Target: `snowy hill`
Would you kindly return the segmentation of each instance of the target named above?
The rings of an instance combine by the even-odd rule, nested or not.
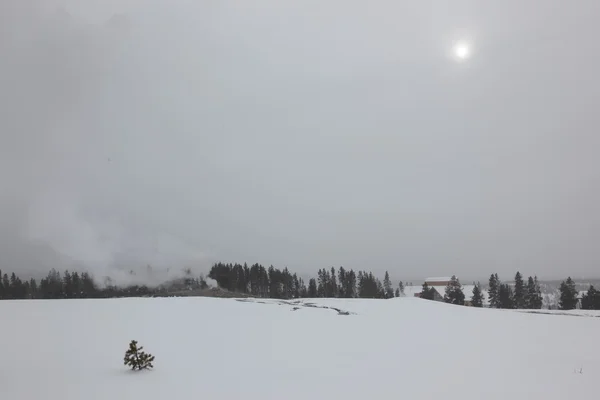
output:
[[[320,299],[299,301],[197,298],[25,301],[0,301],[1,326],[0,335],[4,348],[0,363],[0,378],[3,383],[3,398],[56,400],[201,398],[206,399],[368,399],[372,398],[447,399],[482,398],[489,399],[556,399],[589,397],[597,392],[597,377],[600,371],[596,334],[600,329],[600,318],[531,314],[513,311],[462,307],[412,298],[385,300]],[[122,358],[131,339],[135,339],[156,357],[155,370],[136,373],[128,371],[122,364]]]

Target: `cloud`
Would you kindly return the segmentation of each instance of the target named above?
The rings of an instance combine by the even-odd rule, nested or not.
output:
[[[335,2],[307,1],[292,3],[268,0],[259,4],[152,0],[7,1],[0,6],[0,179],[2,183],[0,230],[3,269],[38,272],[61,265],[92,269],[101,275],[116,269],[192,266],[205,269],[213,260],[272,264],[311,274],[318,268],[342,265],[414,280],[431,274],[481,278],[495,271],[508,277],[516,272],[561,278],[567,266],[578,274],[594,274],[598,251],[594,240],[600,233],[596,168],[598,114],[593,110],[598,64],[593,45],[595,2],[572,6],[550,0],[544,7],[489,6],[473,1],[458,1],[449,8],[440,2],[410,7],[394,2]],[[474,44],[472,58],[459,64],[446,57],[453,42],[464,37]]]

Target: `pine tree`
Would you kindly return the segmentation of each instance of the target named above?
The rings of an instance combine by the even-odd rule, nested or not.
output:
[[[404,285],[402,281],[401,282],[400,280],[398,289],[401,296],[404,296],[405,295],[404,290]]]
[[[98,296],[98,290],[94,281],[91,275],[85,272],[81,274],[82,296],[88,298],[94,297]]]
[[[318,297],[327,297],[327,275],[325,269],[323,269],[318,271],[318,285],[317,287]]]
[[[352,298],[356,298],[357,296],[357,277],[355,272],[351,269],[348,275],[348,297]]]
[[[386,270],[384,279],[383,284],[384,289],[386,298],[390,298],[394,297],[394,293],[389,275],[388,270],[387,272]]]
[[[514,299],[514,308],[521,309],[525,308],[525,289],[523,279],[521,274],[518,271],[515,276],[515,283],[513,299]]]
[[[498,294],[499,286],[499,282],[498,275],[496,274],[492,274],[489,279],[489,287],[488,291],[490,307],[493,308],[498,308],[499,306],[499,292]]]
[[[130,366],[132,370],[136,370],[149,369],[153,368],[152,362],[154,361],[155,357],[150,354],[143,352],[143,346],[137,347],[137,341],[133,340],[130,343],[129,348],[125,354],[124,361],[124,365]]]
[[[525,291],[525,308],[530,309],[540,309],[542,306],[542,299],[540,289],[537,283],[537,277],[535,280],[530,276],[528,279],[527,285]]]
[[[422,285],[422,290],[420,294],[420,298],[428,300],[434,300],[435,293],[435,289],[434,288],[430,288],[426,282]]]
[[[576,289],[574,281],[568,276],[568,280],[562,282],[560,286],[560,293],[559,308],[562,310],[568,310],[575,309],[577,304],[577,298],[578,292]]]
[[[29,287],[30,285],[31,298],[34,299],[38,298],[38,286],[36,280],[33,278],[31,278]]]
[[[11,298],[11,294],[10,281],[8,276],[9,275],[5,273],[3,276],[3,284],[5,295],[4,299],[9,299]]]
[[[595,288],[591,284],[590,286],[586,293],[582,295],[581,308],[584,309],[588,310],[593,309],[593,300],[595,296],[596,292]]]
[[[445,290],[444,301],[447,303],[458,305],[464,305],[465,297],[463,292],[462,287],[457,277],[453,275]]]
[[[509,309],[514,308],[514,304],[513,293],[512,288],[507,284],[500,284],[498,291],[498,308]]]
[[[67,298],[72,298],[74,293],[73,286],[72,276],[67,269],[64,273],[63,284],[63,289],[64,297]]]
[[[592,310],[596,310],[600,309],[600,291],[596,290],[593,285],[590,285],[589,290],[588,288],[587,293],[582,296],[582,309]]]
[[[363,297],[364,285],[364,280],[363,272],[361,271],[359,271],[357,275],[357,297],[361,298]]]
[[[308,297],[310,298],[314,298],[318,297],[318,292],[316,280],[313,278],[312,277],[309,281],[308,290]]]
[[[395,297],[400,297],[400,292],[399,288],[396,288],[395,293]]]
[[[339,297],[339,287],[337,282],[335,269],[333,266],[331,269],[330,284],[331,288],[330,293],[330,297],[334,297],[335,298]]]
[[[302,278],[299,278],[298,283],[298,297],[301,298],[306,298],[308,294],[307,288]]]
[[[27,299],[31,299],[33,298],[33,294],[31,290],[30,281],[24,281],[22,284],[22,291],[23,297],[21,298]]]
[[[19,291],[17,278],[15,273],[13,272],[10,277],[9,288],[9,292],[11,300],[12,299],[18,299],[18,291]]]
[[[375,280],[376,284],[376,290],[374,298],[384,299],[387,298],[387,295],[381,282],[379,279],[377,279]]]
[[[478,283],[474,285],[474,289],[473,287],[471,302],[473,307],[483,307],[483,299],[484,301],[482,290],[481,292],[480,284]]]
[[[340,297],[344,298],[349,297],[348,294],[347,285],[348,281],[347,274],[345,270],[342,266],[340,266],[338,274],[339,296]]]

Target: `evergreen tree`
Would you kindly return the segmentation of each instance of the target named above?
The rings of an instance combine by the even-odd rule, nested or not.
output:
[[[11,300],[12,299],[18,299],[18,292],[19,290],[17,278],[15,273],[13,272],[10,277],[9,288],[9,292]]]
[[[600,309],[600,292],[595,289],[593,285],[590,286],[586,293],[582,296],[582,309],[592,310],[596,310]]]
[[[403,296],[405,295],[404,290],[404,285],[402,281],[400,281],[399,284],[398,291],[399,289],[399,293],[402,297]]]
[[[357,297],[357,278],[355,272],[351,269],[347,275],[347,297],[349,298],[353,298]]]
[[[98,297],[98,290],[94,281],[91,275],[86,272],[81,274],[82,296],[88,298]]]
[[[483,299],[484,301],[482,290],[481,292],[480,284],[478,283],[474,285],[474,289],[473,287],[471,302],[473,307],[483,307]]]
[[[292,297],[295,298],[300,298],[300,280],[295,272],[294,275],[292,277],[293,284],[292,285]]]
[[[298,283],[298,297],[301,298],[306,298],[308,294],[307,288],[302,278],[299,278]]]
[[[11,275],[10,279],[9,292],[10,298],[15,299],[25,299],[27,295],[28,288],[26,287],[29,285],[24,285],[20,278],[13,272]]]
[[[331,286],[330,293],[330,297],[334,297],[335,298],[339,297],[339,289],[336,276],[336,272],[334,267],[331,268],[330,283],[330,288]]]
[[[353,270],[346,270],[340,266],[338,275],[339,297],[350,298],[356,297],[356,276]]]
[[[349,297],[348,294],[347,282],[348,280],[347,275],[348,275],[345,269],[341,266],[340,266],[338,274],[339,293],[339,297],[345,298]]]
[[[490,307],[493,308],[499,308],[499,282],[498,275],[496,274],[492,274],[489,279],[489,287],[488,292]]]
[[[80,298],[82,294],[81,295],[82,289],[82,285],[80,277],[78,273],[76,272],[75,272],[71,274],[72,286],[72,296],[75,298]]]
[[[8,274],[5,273],[3,277],[3,285],[5,293],[5,299],[9,299],[12,298],[11,293],[11,286]]]
[[[363,296],[365,279],[362,271],[359,271],[357,277],[357,297],[362,298]]]
[[[465,296],[463,292],[462,287],[457,277],[453,275],[445,290],[444,301],[447,303],[458,305],[464,305],[465,300]]]
[[[514,308],[514,301],[512,288],[507,284],[500,284],[498,291],[498,308],[509,309]]]
[[[329,298],[333,297],[333,286],[331,280],[331,276],[329,270],[323,269],[324,283],[324,297]]]
[[[515,276],[515,283],[513,299],[514,299],[514,307],[518,309],[522,309],[526,307],[525,304],[525,289],[523,279],[521,274],[518,271]]]
[[[383,299],[387,298],[387,296],[384,288],[380,280],[378,279],[375,280],[376,284],[376,291],[375,296],[372,297],[374,298],[378,298]]]
[[[577,298],[578,292],[576,289],[574,281],[568,276],[568,280],[562,282],[559,289],[560,293],[559,308],[562,310],[568,310],[575,309],[577,305]]]
[[[31,299],[33,298],[33,294],[31,290],[30,283],[30,281],[24,281],[21,286],[22,288],[22,297],[19,298],[27,299]]]
[[[430,288],[426,282],[422,285],[422,290],[420,294],[420,298],[428,300],[434,300],[435,293],[435,289],[434,288]]]
[[[530,309],[540,309],[542,305],[542,299],[539,287],[536,280],[531,277],[528,277],[527,285],[525,291],[525,300],[524,304],[525,308]]]
[[[396,288],[395,293],[395,297],[400,297],[400,292],[399,288]]]
[[[31,298],[34,299],[38,298],[38,286],[36,280],[33,278],[31,278],[29,287],[30,287]]]
[[[390,298],[394,297],[394,293],[388,271],[386,271],[383,283],[383,286],[385,294],[385,298]]]
[[[323,269],[318,271],[318,285],[317,287],[318,297],[326,297],[327,295],[327,280],[326,271]]]
[[[150,354],[143,352],[143,346],[137,347],[137,341],[133,340],[130,343],[129,348],[126,352],[124,358],[124,365],[130,366],[132,370],[136,370],[149,369],[153,368],[152,362],[154,361],[155,357]]]
[[[318,297],[318,293],[316,279],[312,278],[309,280],[308,291],[308,297],[310,298],[314,298]]]
[[[72,298],[74,294],[72,278],[72,276],[67,269],[64,273],[63,284],[63,289],[64,297],[67,298]]]

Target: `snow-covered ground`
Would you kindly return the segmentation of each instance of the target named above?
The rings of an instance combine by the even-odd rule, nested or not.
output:
[[[598,392],[597,382],[600,375],[600,351],[597,345],[600,319],[462,307],[408,297],[388,300],[349,300],[323,299],[289,302],[202,298],[174,298],[46,301],[0,301],[0,338],[3,348],[0,358],[0,378],[3,399],[89,400],[94,399],[287,399],[364,399],[387,398],[427,399],[540,399],[593,398]],[[122,364],[123,355],[131,339],[135,339],[156,357],[154,371],[130,372]]]
[[[562,310],[553,310],[541,309],[539,310],[514,310],[526,313],[546,314],[553,315],[566,315],[571,316],[592,317],[600,317],[600,310],[584,310],[580,309],[564,311]]]

